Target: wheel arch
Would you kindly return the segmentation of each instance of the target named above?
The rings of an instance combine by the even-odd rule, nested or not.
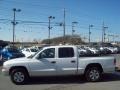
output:
[[[11,67],[9,71],[9,76],[10,74],[12,71],[12,70],[17,69],[24,69],[27,73],[29,77],[29,73],[26,67],[24,66],[15,66]]]
[[[87,70],[88,69],[92,67],[97,67],[101,72],[102,73],[103,73],[103,69],[101,64],[97,63],[91,63],[87,65],[84,72],[85,74]]]

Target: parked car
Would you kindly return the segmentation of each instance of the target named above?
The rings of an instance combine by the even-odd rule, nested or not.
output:
[[[27,57],[28,57],[35,54],[38,50],[33,48],[24,48],[21,52]]]
[[[99,56],[100,55],[100,51],[97,49],[93,47],[85,47],[85,49],[91,51],[91,56]]]
[[[84,57],[92,56],[93,55],[91,51],[83,48],[81,48],[79,46],[78,51],[79,56]]]
[[[1,56],[2,47],[0,47],[0,54]]]
[[[117,54],[118,52],[118,48],[116,47],[108,47],[108,48],[111,52],[113,54]]]
[[[117,54],[119,50],[119,48],[118,47],[114,47],[114,51],[116,55]]]
[[[87,54],[87,50],[86,50],[82,48],[78,48],[78,52],[79,56],[86,56]]]
[[[0,67],[2,63],[2,55],[1,50],[2,52],[2,47],[0,47]]]
[[[39,50],[44,46],[32,46],[31,48],[38,50]]]
[[[111,52],[108,48],[104,47],[100,47],[99,49],[102,56],[103,55],[111,54]]]
[[[117,53],[120,54],[120,47],[118,46],[116,46],[117,50]]]
[[[1,52],[1,56],[2,60],[7,60],[15,58],[25,57],[26,56],[22,53],[16,48],[8,47],[4,47],[6,48],[3,48]]]
[[[42,76],[51,76],[76,75],[85,75],[85,78],[89,81],[93,82],[98,81],[100,80],[103,73],[111,73],[115,72],[116,63],[116,59],[113,57],[80,57],[78,54],[78,48],[75,46],[68,46],[64,45],[66,46],[55,46],[43,47],[39,52],[28,58],[24,58],[14,59],[4,62],[2,70],[3,74],[8,75],[10,75],[11,79],[12,82],[16,84],[24,84],[28,81],[29,77]]]

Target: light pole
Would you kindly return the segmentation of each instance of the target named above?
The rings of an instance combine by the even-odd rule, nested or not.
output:
[[[107,28],[108,30],[108,27],[103,27],[103,42],[105,43],[106,36],[106,32],[105,32]]]
[[[109,28],[105,26],[103,21],[102,30],[102,44],[105,43],[106,35],[106,31],[105,33],[106,29],[107,29]]]
[[[89,45],[91,41],[91,31],[90,30],[93,26],[94,25],[89,25]]]
[[[48,31],[49,32],[48,35],[49,43],[50,45],[50,30],[52,29],[51,24],[51,20],[56,18],[52,16],[49,16],[48,18],[49,22]]]
[[[63,36],[65,37],[66,33],[66,21],[65,23],[66,15],[66,11],[64,7],[64,17],[63,28],[64,32]]]
[[[13,28],[13,45],[14,47],[15,37],[15,25],[19,22],[16,22],[16,12],[20,12],[22,10],[20,9],[13,8],[13,22],[12,20]]]
[[[72,37],[74,35],[75,29],[74,30],[75,24],[79,23],[77,22],[72,22]]]

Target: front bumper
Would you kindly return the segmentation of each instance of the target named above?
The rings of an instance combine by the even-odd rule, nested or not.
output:
[[[4,68],[2,68],[2,74],[6,76],[9,76],[9,70],[8,70]]]

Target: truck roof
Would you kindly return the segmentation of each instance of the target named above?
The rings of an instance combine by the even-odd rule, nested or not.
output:
[[[56,48],[61,47],[77,47],[73,45],[56,45],[54,46],[46,46],[46,48],[50,47],[53,48],[58,47]]]

